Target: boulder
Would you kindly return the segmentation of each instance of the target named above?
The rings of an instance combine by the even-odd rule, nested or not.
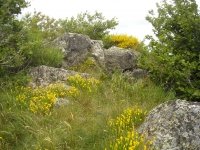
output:
[[[100,40],[91,40],[92,47],[91,48],[91,53],[92,57],[96,60],[97,64],[98,64],[102,67],[104,67],[104,53],[103,42]]]
[[[63,67],[69,67],[77,65],[84,61],[86,59],[90,49],[91,49],[92,43],[91,45],[91,41],[89,37],[85,35],[74,33],[67,33],[62,36],[58,38],[55,40],[55,44],[64,52],[64,56]]]
[[[129,70],[131,70],[131,71],[136,68],[137,59],[139,55],[139,53],[133,50],[129,49],[125,49],[116,47],[112,47],[109,49],[104,49],[103,46],[103,42],[99,40],[91,40],[88,36],[80,34],[74,33],[67,33],[62,36],[58,38],[54,41],[57,46],[63,51],[65,56],[64,59],[62,66],[65,68],[69,68],[70,67],[79,65],[83,62],[90,56],[92,56],[95,60],[96,64],[102,69],[111,72],[118,70],[122,72]],[[141,76],[144,72],[143,73],[140,69],[138,72],[138,70],[133,73],[133,75],[137,76]]]
[[[50,67],[42,65],[42,66],[35,67],[30,69],[29,72],[29,74],[32,78],[32,83],[31,81],[30,86],[34,87],[37,86],[46,86],[53,83],[58,82],[62,82],[67,80],[67,77],[72,76],[76,74],[79,74],[84,77],[88,77],[89,75],[85,73],[79,73],[74,71],[62,69],[63,68],[58,68]]]
[[[109,49],[104,51],[105,53],[104,60],[105,64],[105,68],[110,72],[112,72],[116,70],[123,71],[121,72],[128,70],[133,70],[136,66],[136,64],[138,56],[138,52],[134,52],[133,50],[125,49],[116,47],[112,47]]]
[[[145,121],[139,130],[141,134],[142,133],[145,134],[146,138],[152,141],[153,142],[152,149],[159,150],[200,150],[200,103],[198,102],[190,102],[183,100],[179,100],[179,99],[175,101],[170,101],[160,105],[153,109],[147,117]]]

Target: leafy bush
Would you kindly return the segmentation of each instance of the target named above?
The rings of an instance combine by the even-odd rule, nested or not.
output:
[[[147,69],[151,72],[151,77],[158,83],[160,83],[169,89],[171,88],[175,90],[178,97],[182,98],[186,98],[189,100],[200,100],[200,63],[199,59],[200,43],[200,17],[198,7],[194,0],[173,0],[171,1],[164,1],[159,5],[157,5],[158,10],[158,15],[155,15],[152,10],[147,18],[147,19],[152,25],[154,29],[153,30],[157,38],[154,38],[148,35],[148,39],[150,39],[150,43],[148,49],[141,62],[142,66]]]
[[[27,4],[26,4],[25,0],[14,0],[10,1],[0,0],[0,74],[1,76],[4,71],[8,71],[9,69],[21,66],[23,63],[24,58],[22,54],[23,52],[20,48],[25,38],[25,37],[22,31],[22,25],[20,21],[18,21],[16,16],[21,13],[21,9],[26,7]]]
[[[60,30],[58,26],[58,22],[54,19],[36,12],[32,15],[28,14],[24,17],[22,18],[24,29],[24,30],[27,34],[27,42],[23,44],[22,49],[24,50],[24,54],[26,58],[27,63],[32,66],[44,65],[53,66],[59,66],[62,62],[64,55],[61,51],[53,45],[51,43],[59,34]]]
[[[12,87],[20,86],[24,86],[28,84],[30,81],[30,77],[28,76],[26,71],[21,71],[15,74],[4,75],[1,79],[0,77],[0,90],[2,89],[6,91],[6,90],[11,88]]]
[[[68,18],[64,20],[60,20],[61,26],[64,31],[65,32],[69,32],[78,33],[82,34],[87,35],[92,39],[99,40],[109,33],[109,30],[114,29],[117,24],[118,26],[118,24],[115,18],[108,20],[101,14],[103,13],[96,12],[93,14],[92,15],[87,12],[79,14],[78,13],[77,17]]]
[[[104,43],[105,48],[108,48],[112,46],[117,46],[117,47],[134,49],[136,50],[138,48],[139,44],[139,40],[135,37],[126,35],[127,34],[121,34],[117,35],[118,34],[114,35],[110,35],[106,37],[105,36]]]
[[[39,40],[38,38],[39,41],[32,39],[34,40],[30,40],[25,44],[23,45],[23,49],[26,49],[26,53],[24,53],[24,57],[25,55],[26,57],[27,64],[29,64],[29,66],[35,66],[44,65],[58,67],[61,65],[64,55],[61,50],[57,48],[50,45],[45,45],[43,44],[43,40]]]
[[[32,14],[27,14],[22,18],[23,24],[23,28],[29,31],[29,32],[33,33],[37,32],[39,34],[40,32],[40,35],[45,42],[47,42],[47,43],[52,41],[60,35],[62,34],[62,29],[59,21],[55,19],[45,15],[40,12],[35,12]]]

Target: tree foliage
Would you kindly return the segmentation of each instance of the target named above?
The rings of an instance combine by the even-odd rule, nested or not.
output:
[[[94,14],[90,14],[87,12],[79,14],[78,13],[77,17],[66,18],[65,20],[61,20],[61,25],[65,32],[71,32],[83,34],[87,35],[92,39],[99,40],[109,33],[109,30],[114,29],[117,24],[118,26],[118,24],[115,18],[113,18],[109,20],[105,18],[102,14],[103,13],[95,12]]]
[[[6,69],[14,67],[19,66],[23,63],[22,51],[20,50],[20,46],[25,38],[23,32],[21,32],[22,28],[21,22],[16,19],[17,15],[21,13],[21,9],[26,7],[27,3],[23,0],[0,0],[0,74]]]
[[[146,53],[146,57],[143,58],[142,65],[150,71],[152,76],[157,82],[162,83],[165,87],[172,88],[176,91],[177,96],[182,98],[186,98],[190,100],[200,100],[200,16],[197,4],[196,4],[195,0],[163,0],[162,4],[157,4],[157,13],[154,13],[154,11],[150,11],[147,20],[151,23],[153,27],[153,31],[156,37],[148,36],[150,40],[148,50],[151,51]]]
[[[35,12],[32,14],[27,14],[22,18],[23,24],[24,29],[33,34],[35,33],[40,34],[38,33],[39,31],[43,39],[46,39],[46,41],[52,41],[56,38],[61,34],[62,34],[61,25],[60,27],[60,22],[57,20],[41,13],[42,12]]]

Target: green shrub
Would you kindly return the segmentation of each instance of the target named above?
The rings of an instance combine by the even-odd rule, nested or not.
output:
[[[49,66],[58,67],[60,66],[63,60],[64,55],[63,54],[61,50],[55,47],[56,48],[49,46],[45,46],[35,41],[36,42],[31,43],[27,43],[28,49],[29,52],[25,55],[30,66],[34,66],[45,65]]]
[[[22,19],[24,27],[24,30],[27,34],[27,42],[22,45],[21,48],[24,52],[24,56],[26,57],[26,63],[30,66],[46,65],[51,66],[57,67],[61,65],[64,55],[60,49],[59,51],[59,49],[50,43],[58,36],[59,32],[59,28],[57,22],[53,19],[41,14],[42,13],[37,13],[35,12],[32,16],[28,14],[23,18]]]
[[[176,92],[176,95],[181,98],[186,98],[189,100],[200,101],[200,65],[199,56],[200,46],[199,48],[200,40],[200,17],[198,7],[194,0],[174,0],[170,1],[165,1],[156,7],[158,7],[158,15],[155,15],[152,10],[147,18],[147,19],[152,25],[154,29],[153,30],[157,38],[147,36],[150,41],[148,48],[148,52],[144,54],[141,62],[142,66],[150,71],[152,77],[157,83],[161,83],[165,88],[169,89],[173,88]]]
[[[59,21],[55,19],[45,15],[40,12],[35,12],[32,14],[26,14],[26,15],[22,17],[23,27],[26,30],[28,30],[28,32],[33,33],[32,34],[36,32],[37,33],[39,32],[43,40],[48,43],[49,42],[53,41],[55,39],[60,35],[64,33],[62,33],[62,27],[61,29],[60,23]]]
[[[4,76],[0,78],[0,90],[4,90],[2,91],[18,86],[23,86],[28,85],[26,84],[30,81],[30,77],[28,76],[26,71],[20,71],[20,72],[12,74],[4,75]]]
[[[20,48],[20,45],[22,45],[24,41],[25,37],[22,31],[22,26],[21,22],[17,19],[17,15],[21,13],[21,9],[26,7],[27,4],[26,4],[25,0],[14,0],[10,1],[0,0],[0,76],[1,76],[6,72],[7,72],[11,69],[21,66],[24,62],[23,52]]]
[[[103,13],[95,12],[94,14],[90,14],[87,12],[79,14],[78,13],[77,17],[73,17],[69,19],[68,18],[64,20],[60,20],[61,26],[64,32],[80,33],[81,34],[87,35],[92,39],[99,40],[103,39],[103,37],[109,33],[109,30],[114,29],[117,24],[118,26],[118,24],[115,18],[113,18],[109,20],[105,18],[102,14]]]

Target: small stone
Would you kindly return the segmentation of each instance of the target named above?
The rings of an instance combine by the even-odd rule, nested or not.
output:
[[[57,98],[55,104],[54,103],[54,108],[58,108],[66,106],[70,104],[70,101],[68,99],[64,98]]]

